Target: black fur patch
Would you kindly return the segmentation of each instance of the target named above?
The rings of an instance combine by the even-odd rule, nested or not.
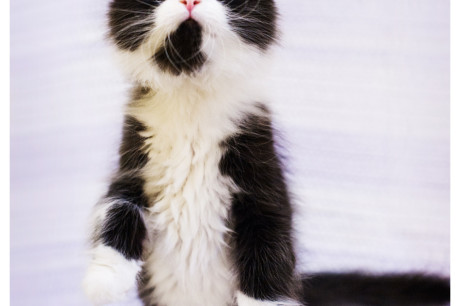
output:
[[[141,208],[148,206],[148,199],[144,192],[143,187],[145,182],[139,175],[135,174],[119,174],[112,182],[106,197],[110,198],[129,202]]]
[[[144,149],[145,139],[139,133],[145,130],[145,126],[132,117],[128,116],[125,120],[122,142],[120,148],[119,169],[110,186],[106,197],[115,203],[109,208],[106,216],[102,223],[98,237],[105,245],[112,247],[120,252],[128,259],[139,259],[142,254],[142,246],[143,242],[146,237],[146,228],[142,216],[142,209],[148,206],[148,198],[145,194],[143,188],[145,182],[139,171],[144,167],[148,160],[148,156]]]
[[[146,228],[139,207],[128,202],[125,203],[121,202],[111,206],[108,211],[102,227],[101,239],[104,245],[112,247],[124,255],[128,259],[140,259],[142,255],[142,246],[143,242],[146,237]]]
[[[130,103],[135,103],[135,101],[139,100],[150,94],[152,90],[151,88],[142,86],[135,86],[132,90],[131,97],[132,97],[131,101],[133,101]],[[145,130],[145,126],[144,126],[142,130]]]
[[[146,138],[141,136],[140,133],[145,131],[146,127],[140,122],[131,116],[127,116],[125,119],[123,131],[123,136],[121,146],[119,152],[120,157],[119,162],[119,167],[120,171],[127,171],[138,170],[145,166],[148,160],[148,155],[144,147]]]
[[[110,3],[109,14],[108,12],[110,34],[119,48],[133,51],[138,48],[153,25],[153,20],[151,16],[155,8],[160,5],[163,0],[115,0]]]
[[[189,19],[180,24],[180,25],[176,31],[172,33],[165,42],[165,45],[158,50],[153,57],[153,58],[162,70],[178,75],[184,72],[188,74],[199,70],[205,62],[205,55],[200,51],[202,43],[202,29],[198,22],[192,19]]]
[[[232,239],[233,255],[239,280],[240,290],[247,295],[257,299],[274,300],[283,297],[295,298],[298,285],[294,275],[295,261],[291,232],[291,219],[292,211],[280,161],[275,150],[270,118],[266,117],[250,116],[243,123],[239,134],[228,139],[223,145],[226,151],[220,163],[221,174],[230,176],[242,191],[233,195],[233,201],[231,211],[231,225],[234,232]]]
[[[378,275],[369,275],[357,273],[321,273],[309,277],[303,280],[304,286],[304,302],[310,306],[329,306],[344,305],[365,306],[369,305],[390,306],[399,306],[446,305],[450,299],[450,288],[449,279],[434,276],[419,274],[400,274]]]
[[[119,152],[119,170],[112,182],[107,193],[107,197],[118,199],[131,203],[140,207],[148,207],[148,199],[143,190],[144,183],[145,183],[139,172],[145,165],[148,160],[148,155],[144,148],[145,140],[139,133],[146,130],[145,126],[133,117],[127,116],[124,125],[122,141]]]
[[[152,304],[151,302],[151,298],[154,292],[154,287],[149,287],[148,284],[151,279],[152,276],[148,273],[144,266],[138,278],[139,279],[138,284],[138,295],[141,300],[145,306],[156,306],[156,304]]]
[[[228,7],[235,16],[229,18],[232,27],[245,42],[256,46],[262,50],[266,50],[277,38],[277,11],[273,0],[219,0]]]

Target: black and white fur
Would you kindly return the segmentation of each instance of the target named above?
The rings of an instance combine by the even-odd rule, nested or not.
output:
[[[84,281],[84,288],[89,298],[96,304],[103,304],[122,299],[127,292],[137,285],[140,297],[147,306],[249,306],[302,305],[301,282],[295,271],[292,230],[292,210],[280,160],[276,151],[269,107],[268,85],[264,78],[270,59],[270,53],[277,37],[277,14],[274,0],[201,0],[190,14],[182,0],[112,0],[109,12],[109,37],[124,68],[133,81],[132,99],[127,105],[118,169],[104,198],[96,206],[93,216],[92,259]]]
[[[146,305],[166,306],[285,305],[301,305],[298,291],[301,283],[296,275],[291,228],[291,206],[280,161],[275,150],[270,115],[266,102],[267,85],[263,77],[267,67],[270,50],[276,39],[276,9],[273,0],[201,0],[190,14],[181,0],[113,0],[109,13],[110,37],[116,46],[119,58],[135,83],[131,100],[127,107],[118,171],[113,179],[106,196],[96,207],[94,215],[94,244],[92,259],[84,284],[88,295],[97,305],[119,299],[139,281],[139,294]]]

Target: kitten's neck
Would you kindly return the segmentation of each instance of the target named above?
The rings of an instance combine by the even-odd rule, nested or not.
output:
[[[148,127],[170,137],[180,137],[184,135],[192,135],[198,132],[211,138],[220,139],[235,132],[240,122],[249,114],[257,114],[261,112],[260,104],[266,104],[268,97],[268,90],[266,85],[258,80],[244,80],[246,81],[230,82],[213,87],[208,86],[204,87],[194,82],[183,82],[181,86],[176,88],[158,89],[144,87],[135,89],[134,100],[128,105],[127,114],[134,117],[142,122]]]

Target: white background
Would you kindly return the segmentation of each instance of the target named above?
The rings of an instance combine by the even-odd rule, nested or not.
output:
[[[402,271],[416,270],[449,274],[449,2],[444,0],[371,0],[317,1],[291,0],[280,5],[284,38],[275,63],[274,75],[269,81],[275,90],[273,106],[289,158],[290,177],[298,206],[297,220],[300,267],[303,271],[339,270]],[[11,305],[88,305],[79,288],[85,264],[85,224],[91,207],[105,190],[107,180],[115,165],[122,117],[121,111],[129,85],[121,76],[104,41],[104,18],[106,2],[90,0],[31,1],[15,0],[11,6]]]

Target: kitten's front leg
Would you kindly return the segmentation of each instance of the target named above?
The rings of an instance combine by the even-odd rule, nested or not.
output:
[[[95,226],[94,246],[92,250],[92,258],[83,282],[85,293],[94,304],[99,305],[104,304],[122,299],[136,284],[138,274],[141,269],[142,244],[146,236],[146,228],[144,223],[142,209],[137,205],[125,200],[117,199],[107,200],[106,203],[98,204],[96,208],[97,220]]]
[[[137,275],[141,268],[141,259],[143,251],[143,245],[147,235],[147,231],[144,221],[144,210],[148,205],[148,199],[144,192],[144,181],[140,172],[148,160],[147,153],[143,150],[145,138],[139,134],[146,130],[145,126],[134,118],[127,115],[125,122],[120,150],[119,170],[112,182],[105,198],[101,203],[97,204],[94,211],[92,259],[83,283],[86,294],[96,304],[103,304],[120,299],[132,288],[136,285]]]
[[[220,163],[220,169],[223,174],[231,178],[238,187],[238,191],[234,193],[231,211],[232,237],[232,253],[237,272],[239,289],[236,295],[238,306],[257,306],[302,305],[298,300],[298,292],[300,284],[295,274],[295,257],[293,248],[292,227],[292,210],[289,196],[283,174],[281,162],[275,149],[273,133],[269,114],[267,110],[265,115],[251,115],[242,122],[241,129],[235,136],[229,138],[224,145],[226,151]],[[261,107],[262,112],[266,109]]]
[[[235,197],[232,211],[234,219],[234,231],[235,239],[233,252],[238,272],[239,290],[236,295],[238,306],[261,306],[302,305],[297,299],[298,284],[295,273],[295,259],[292,247],[291,226],[290,216],[286,209],[267,201],[268,199],[259,198],[255,195],[241,194]]]

